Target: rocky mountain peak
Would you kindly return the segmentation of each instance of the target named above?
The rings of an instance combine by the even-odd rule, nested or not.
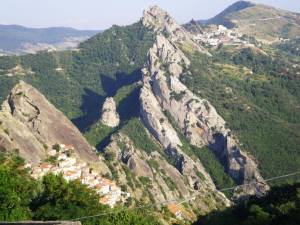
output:
[[[148,9],[149,10],[144,11],[142,19],[142,22],[144,26],[154,29],[156,31],[166,31],[170,33],[180,28],[180,25],[176,23],[176,21],[165,11],[159,7],[157,6],[153,6]]]
[[[190,91],[180,80],[184,70],[189,71],[190,63],[188,56],[181,48],[187,49],[186,46],[196,46],[201,47],[194,42],[190,34],[184,28],[180,26],[163,11],[155,7],[149,10],[149,20],[144,16],[144,23],[158,32],[155,43],[148,53],[148,60],[143,71],[144,74],[143,87],[140,94],[141,108],[141,117],[144,124],[152,134],[162,145],[169,156],[174,158],[175,162],[186,162],[182,164],[178,164],[177,168],[183,175],[188,174],[192,175],[192,170],[189,168],[196,168],[198,164],[188,157],[182,150],[182,145],[173,126],[167,121],[171,119],[178,126],[182,133],[192,145],[201,148],[204,146],[210,146],[210,148],[218,157],[227,162],[226,172],[238,183],[259,182],[243,190],[236,191],[242,193],[238,197],[249,194],[260,195],[265,192],[268,188],[258,171],[256,163],[247,154],[238,147],[238,142],[237,138],[230,135],[231,131],[225,127],[225,121],[209,101],[201,98]],[[165,35],[165,31],[170,31],[169,35]],[[167,112],[169,116],[164,115]],[[196,182],[194,179],[191,183]],[[180,158],[185,160],[178,160]]]
[[[210,55],[206,49],[205,49],[197,43],[192,35],[172,17],[164,10],[157,6],[151,6],[148,10],[144,11],[143,16],[141,20],[143,25],[157,33],[159,35],[163,35],[172,42],[174,46],[179,45],[185,49],[189,51],[198,51],[205,54]]]

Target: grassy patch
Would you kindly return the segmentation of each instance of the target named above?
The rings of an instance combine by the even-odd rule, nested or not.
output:
[[[135,146],[136,147],[144,151],[149,154],[154,151],[159,151],[160,149],[159,145],[154,142],[148,134],[140,120],[138,118],[134,118],[130,120],[129,120],[127,124],[126,123],[122,129],[122,133],[123,131],[133,142]]]
[[[90,127],[85,133],[84,135],[87,140],[91,145],[96,147],[116,129],[109,127],[105,125],[100,122],[98,122]]]

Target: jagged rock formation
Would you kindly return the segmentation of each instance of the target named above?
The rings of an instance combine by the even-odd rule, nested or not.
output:
[[[120,119],[118,114],[116,110],[116,105],[114,100],[111,96],[110,98],[106,98],[105,102],[104,103],[102,108],[101,121],[104,124],[110,127],[116,127],[119,125]]]
[[[202,27],[201,27],[200,23],[199,23],[193,19],[189,22],[190,23],[184,24],[184,28],[188,31],[193,34],[202,34],[204,32]]]
[[[133,198],[128,204],[163,202],[181,198],[190,199],[188,208],[205,213],[217,208],[227,206],[231,203],[222,193],[218,192],[210,176],[203,167],[225,178],[221,183],[218,176],[212,177],[220,187],[232,181],[222,173],[220,166],[215,170],[204,160],[198,160],[203,157],[216,163],[212,155],[198,154],[202,147],[208,146],[220,160],[228,174],[239,184],[256,182],[235,193],[237,198],[252,194],[259,195],[264,193],[268,187],[263,180],[257,168],[255,160],[247,153],[241,149],[237,137],[226,127],[226,123],[209,101],[198,96],[188,89],[194,80],[204,97],[210,93],[209,86],[221,87],[220,95],[225,88],[227,95],[223,95],[221,99],[234,100],[239,94],[245,97],[236,87],[245,90],[242,81],[229,85],[226,73],[223,78],[213,71],[223,71],[229,67],[234,72],[241,68],[230,59],[230,65],[226,65],[218,60],[211,60],[203,54],[210,55],[198,42],[215,46],[221,43],[240,43],[233,52],[241,51],[247,47],[256,54],[264,54],[260,49],[240,41],[239,36],[222,26],[201,27],[194,20],[184,28],[165,12],[156,6],[144,12],[144,16],[140,22],[128,27],[114,27],[104,35],[96,37],[81,46],[77,56],[90,56],[81,58],[92,64],[74,63],[75,76],[69,76],[70,71],[63,60],[52,68],[58,76],[70,79],[70,88],[72,83],[78,83],[78,91],[82,86],[94,87],[94,81],[100,73],[86,73],[87,77],[94,76],[87,84],[81,84],[81,79],[73,81],[85,68],[94,68],[97,57],[97,67],[109,67],[123,74],[129,65],[134,70],[129,79],[117,79],[115,100],[118,104],[117,108],[121,115],[122,123],[119,127],[120,120],[113,98],[107,98],[103,106],[101,121],[87,128],[86,138],[101,150],[98,155],[94,153],[75,127],[42,96],[32,87],[23,83],[18,84],[9,96],[0,113],[0,150],[8,150],[19,149],[21,156],[34,164],[39,162],[47,157],[45,149],[56,143],[61,143],[73,145],[78,158],[99,166],[102,173],[122,186],[122,189],[131,193]],[[13,75],[18,79],[24,72],[31,81],[30,66],[21,65],[25,68],[17,66],[7,71],[6,78]],[[117,52],[120,58],[109,58],[110,63],[106,63],[106,56],[99,57],[101,51]],[[236,73],[243,76],[258,75],[248,67],[242,68],[245,72]],[[137,81],[140,67],[143,62],[146,63],[143,71],[143,80]],[[227,40],[226,36],[234,38],[223,42],[206,42],[212,38]],[[219,48],[210,48],[211,53],[220,53],[224,47]],[[249,111],[257,104],[241,105]],[[111,95],[105,86],[107,82],[101,82],[103,91]],[[202,55],[208,63],[207,67],[201,65]],[[137,104],[140,103],[140,119],[137,118]],[[213,81],[219,84],[226,81],[226,87],[219,85],[211,85]],[[202,67],[209,70],[207,75],[198,69]],[[82,101],[70,106],[73,111]],[[52,90],[59,90],[60,86],[53,86]],[[106,159],[98,161],[102,154]],[[81,90],[75,96],[80,98]],[[105,126],[117,127],[111,130]],[[86,170],[91,174],[89,166],[88,164]],[[135,107],[132,111],[125,107]],[[148,51],[147,62],[144,57]],[[137,94],[141,87],[139,100]],[[216,99],[221,96],[216,92]],[[197,193],[197,199],[192,198]],[[94,50],[100,51],[95,55]],[[198,58],[201,62],[195,63]],[[90,115],[86,114],[84,120]],[[56,104],[61,105],[59,100]]]
[[[147,67],[143,69],[144,76],[143,81],[143,87],[140,92],[141,116],[143,122],[149,130],[165,149],[165,153],[174,161],[174,165],[181,174],[187,178],[189,186],[197,190],[206,190],[215,191],[215,187],[210,177],[199,160],[194,160],[191,158],[181,149],[182,145],[177,133],[169,122],[163,111],[164,109],[160,103],[158,95],[163,96],[165,94],[153,91],[155,88],[155,81],[152,77],[152,73],[158,80],[167,78],[164,75],[164,71],[159,68],[164,65],[168,71],[178,78],[182,73],[184,68],[180,64],[188,65],[191,63],[184,54],[171,40],[184,45],[185,41],[189,42],[193,41],[190,37],[168,14],[157,7],[153,7],[149,11],[144,13],[143,24],[148,27],[153,29],[158,32],[155,43],[149,51],[148,57],[149,59]],[[172,36],[177,37],[169,40],[160,33],[163,31],[167,31]],[[206,178],[202,181],[199,176],[199,172]],[[168,87],[165,89],[157,89],[157,91],[163,91],[168,89]],[[200,46],[197,50],[201,51]],[[178,32],[180,36],[176,36]],[[220,195],[223,194],[216,192]]]
[[[191,207],[203,210],[203,212],[208,212],[217,208],[223,208],[230,205],[230,201],[221,193],[216,191],[209,175],[203,169],[200,162],[193,162],[179,149],[181,156],[185,163],[193,166],[195,171],[199,168],[202,177],[195,183],[191,186],[188,182],[196,175],[191,170],[189,175],[180,173],[178,169],[167,161],[165,154],[161,151],[154,151],[149,154],[142,150],[136,147],[127,135],[121,131],[113,135],[110,143],[105,150],[106,154],[111,154],[115,157],[110,161],[106,161],[114,171],[116,179],[121,186],[125,186],[135,199],[140,200],[142,199],[158,203],[166,201],[170,201],[182,198],[189,198],[197,193],[196,201],[189,202]]]
[[[183,133],[192,145],[199,147],[209,146],[221,160],[226,161],[227,173],[239,183],[259,182],[243,188],[247,194],[262,195],[268,188],[258,171],[256,163],[252,160],[250,156],[239,148],[235,137],[232,137],[229,129],[225,128],[225,121],[217,112],[215,108],[206,100],[200,98],[192,93],[179,79],[183,76],[187,76],[190,63],[188,59],[180,49],[183,40],[189,41],[189,38],[181,39],[180,45],[178,45],[178,39],[172,38],[174,30],[178,31],[181,37],[186,34],[183,29],[158,8],[154,7],[147,12],[143,23],[150,28],[159,31],[153,46],[149,51],[147,66],[143,69],[144,77],[143,81],[144,85],[140,93],[141,109],[141,116],[145,124],[153,135],[156,137],[172,157],[182,156],[187,165],[193,165],[189,158],[183,154],[180,148],[181,144],[172,127],[167,121],[163,111],[167,111],[178,125]],[[178,165],[178,170],[184,174],[184,166]],[[171,38],[167,35],[162,35],[164,30],[171,34]],[[152,21],[148,18],[155,18],[155,23]],[[152,24],[158,24],[156,27]]]
[[[100,168],[106,173],[108,170],[106,166],[98,158],[96,153],[84,138],[80,132],[64,114],[58,110],[40,93],[36,89],[22,81],[20,81],[12,90],[4,103],[0,112],[0,119],[1,123],[0,128],[0,145],[2,149],[10,150],[17,149],[22,157],[29,162],[35,165],[46,158],[45,150],[56,144],[64,144],[73,146],[77,157],[93,166]]]
[[[206,49],[196,44],[196,43],[192,36],[181,26],[165,11],[161,9],[161,8],[157,6],[153,6],[148,10],[144,11],[142,22],[145,27],[152,29],[156,32],[159,33],[163,33],[169,36],[169,39],[181,45],[184,49],[188,50],[192,50],[196,49],[199,51],[207,54],[210,55]]]

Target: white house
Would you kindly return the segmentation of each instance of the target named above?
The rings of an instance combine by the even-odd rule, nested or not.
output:
[[[60,155],[56,158],[59,160],[64,160],[68,158],[66,154],[58,154]]]
[[[109,193],[110,191],[110,186],[106,184],[102,184],[100,183],[96,185],[95,188],[97,193],[101,195],[104,195]]]
[[[70,157],[68,158],[67,158],[64,160],[60,162],[59,163],[59,167],[68,167],[72,166],[76,164],[76,158]]]
[[[51,156],[56,156],[57,152],[56,150],[50,150],[52,151],[48,151],[48,155]]]
[[[63,174],[64,177],[67,181],[79,179],[81,175],[81,171],[68,171],[64,172],[64,176]]]

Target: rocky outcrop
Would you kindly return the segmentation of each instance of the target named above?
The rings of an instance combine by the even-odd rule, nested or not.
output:
[[[223,202],[229,202],[221,193],[217,192],[210,176],[205,170],[200,161],[193,159],[182,150],[183,145],[176,131],[170,123],[168,118],[165,113],[159,98],[158,93],[154,91],[156,80],[167,79],[166,71],[178,79],[185,69],[182,65],[190,65],[190,61],[179,48],[175,43],[183,44],[185,40],[192,41],[182,28],[170,17],[163,11],[157,7],[153,7],[149,11],[144,13],[143,24],[148,27],[153,29],[157,32],[156,41],[152,48],[149,50],[147,66],[143,70],[143,86],[140,93],[141,115],[141,119],[152,135],[160,142],[164,149],[165,153],[171,160],[174,166],[183,177],[186,177],[189,187],[194,191],[204,190],[215,192],[220,195]],[[162,34],[165,31],[172,35],[168,38]],[[157,91],[165,91],[162,89],[157,89]],[[153,77],[158,78],[153,80]],[[200,47],[198,50],[201,51]]]
[[[195,175],[191,174],[181,174],[178,169],[167,161],[164,151],[155,151],[148,153],[136,147],[127,135],[121,131],[119,131],[112,136],[110,144],[105,148],[105,153],[108,154],[114,155],[114,159],[105,162],[111,165],[110,166],[119,184],[127,187],[127,189],[132,195],[136,199],[140,201],[153,201],[158,203],[168,201],[184,198],[191,198],[194,194],[199,194],[198,200],[191,202],[192,206],[207,212],[217,208],[221,208],[230,205],[230,201],[228,201],[224,195],[216,191],[210,179],[209,175],[202,171],[204,174],[202,178],[204,181],[199,181],[191,186],[188,181],[189,177]],[[209,206],[204,203],[205,201],[209,202]],[[199,187],[196,191],[195,189],[199,183]],[[204,192],[199,195],[200,191]],[[187,161],[191,159],[186,158]]]
[[[201,23],[199,23],[193,19],[191,21],[183,25],[186,30],[195,35],[202,34],[203,34],[204,30],[200,24]]]
[[[220,199],[228,205],[228,200],[221,193],[217,192],[212,180],[209,174],[205,170],[203,166],[199,160],[194,160],[187,155],[181,148],[182,144],[177,134],[177,133],[169,122],[161,107],[157,99],[152,91],[150,82],[149,77],[145,75],[144,80],[144,85],[141,91],[140,95],[141,109],[141,117],[143,122],[150,132],[162,145],[164,149],[166,155],[174,162],[173,165],[184,178],[185,176],[190,188],[194,191],[205,190],[219,193],[216,195],[221,195]],[[201,175],[199,178],[199,173]],[[200,178],[204,178],[204,180]]]
[[[166,148],[176,148],[182,146],[182,144],[175,130],[170,124],[168,120],[162,111],[158,102],[151,90],[148,82],[141,90],[140,96],[141,108],[141,116],[143,120],[146,125],[150,130],[150,131],[161,144]]]
[[[163,112],[157,100],[153,94],[149,89],[149,83],[142,88],[140,96],[141,108],[141,118],[145,125],[149,130],[152,135],[161,143],[165,150],[165,152],[173,161],[175,166],[180,173],[188,177],[188,180],[191,187],[194,187],[197,182],[203,186],[208,186],[213,189],[215,188],[210,176],[205,170],[203,166],[199,160],[194,161],[181,149],[182,145],[177,133],[169,122],[167,117]],[[205,178],[205,182],[200,179],[198,173],[202,174]]]
[[[116,127],[119,125],[120,119],[118,114],[116,110],[116,105],[114,100],[111,96],[110,98],[106,98],[105,102],[104,103],[102,108],[101,121],[104,125],[111,127]]]
[[[108,168],[98,159],[98,157],[96,153],[84,138],[80,132],[64,114],[58,110],[40,93],[36,89],[22,81],[20,81],[12,90],[3,105],[0,114],[0,119],[1,123],[0,130],[0,145],[7,150],[17,149],[22,157],[32,164],[38,163],[46,158],[45,150],[56,144],[60,144],[71,145],[74,149],[75,153],[77,157],[95,167],[105,170]]]
[[[182,46],[187,50],[197,50],[203,53],[210,55],[206,49],[197,44],[193,37],[168,14],[168,13],[157,6],[154,6],[149,8],[149,10],[144,11],[142,19],[142,22],[144,26],[153,30],[158,33],[161,33],[168,37],[171,41],[181,45]]]
[[[148,53],[148,62],[143,70],[144,76],[143,80],[144,86],[141,91],[140,97],[141,105],[141,116],[145,124],[153,135],[160,141],[166,150],[172,155],[176,155],[181,154],[180,148],[181,144],[176,134],[171,125],[167,122],[161,123],[161,121],[166,121],[163,111],[167,112],[177,124],[190,143],[198,147],[209,146],[211,150],[215,152],[219,159],[226,163],[227,172],[237,183],[242,184],[251,182],[253,185],[246,186],[241,193],[261,195],[267,191],[268,187],[259,173],[255,162],[250,156],[239,148],[236,138],[231,135],[231,131],[225,127],[225,121],[217,112],[215,108],[205,99],[200,98],[191,92],[180,80],[184,76],[188,76],[188,68],[191,63],[181,50],[177,40],[171,37],[167,37],[162,34],[165,29],[172,33],[176,30],[180,33],[184,32],[183,28],[179,28],[174,21],[154,6],[148,13],[145,13],[146,17],[143,21],[146,26],[151,27],[158,33],[154,44]],[[154,23],[157,26],[149,26]]]

